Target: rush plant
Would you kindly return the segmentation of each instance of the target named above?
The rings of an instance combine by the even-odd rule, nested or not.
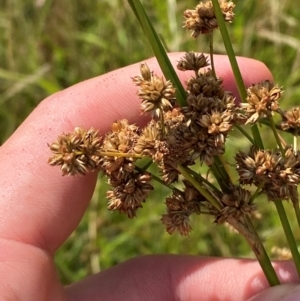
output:
[[[54,142],[49,145],[52,155],[49,159],[49,165],[60,166],[63,175],[84,175],[89,172],[99,171],[105,175],[111,188],[107,192],[108,208],[125,214],[130,218],[135,217],[150,193],[154,188],[151,181],[157,181],[170,189],[170,195],[164,201],[166,205],[166,213],[160,218],[169,235],[177,231],[182,235],[188,235],[191,230],[190,219],[191,215],[211,215],[216,225],[229,224],[245,238],[254,253],[271,285],[278,285],[279,281],[252,221],[255,217],[257,208],[255,202],[258,196],[263,196],[271,203],[275,204],[299,275],[300,275],[300,258],[296,243],[282,201],[289,201],[294,208],[295,215],[300,226],[299,199],[297,189],[300,182],[300,153],[297,143],[300,126],[300,107],[285,109],[281,107],[280,100],[283,92],[280,86],[266,80],[245,88],[236,60],[225,24],[234,20],[234,2],[224,0],[201,1],[194,9],[187,9],[184,13],[184,25],[194,39],[203,34],[208,36],[210,51],[208,56],[193,52],[187,52],[177,64],[177,68],[182,71],[192,71],[193,75],[189,78],[184,89],[178,78],[158,37],[139,0],[128,0],[150,42],[165,77],[153,73],[144,62],[140,67],[140,74],[132,79],[140,99],[142,114],[151,114],[151,120],[143,129],[125,119],[114,122],[109,133],[103,135],[95,129],[76,128],[73,133],[63,134]],[[215,71],[214,61],[213,36],[215,30],[220,30],[238,88],[241,101],[237,101],[231,92],[223,89],[222,80]],[[226,149],[226,142],[233,129],[241,132],[249,143],[248,151],[239,150],[235,155],[235,167],[228,164],[223,156]],[[274,137],[274,145],[272,149],[265,149],[257,124],[268,126]],[[151,174],[147,169],[153,164],[157,164],[160,174]],[[293,139],[286,141],[280,135],[281,131],[289,133]],[[207,174],[195,171],[197,165],[206,166]]]

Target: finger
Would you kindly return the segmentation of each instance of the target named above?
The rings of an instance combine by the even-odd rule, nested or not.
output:
[[[73,285],[66,288],[67,293],[71,300],[78,301],[91,300],[95,301],[102,300],[111,300],[156,301],[163,300],[196,301],[200,300],[211,301],[219,300],[244,301],[269,287],[267,282],[258,263],[253,260],[223,259],[217,258],[168,255],[159,255],[157,256],[148,256],[137,258],[116,266]],[[291,282],[296,282],[297,276],[292,262],[275,263],[275,269],[282,283]]]
[[[147,119],[139,113],[139,100],[136,94],[136,88],[133,84],[131,78],[139,73],[139,64],[135,64],[86,81],[69,88],[48,98],[40,104],[11,137],[0,149],[0,184],[1,188],[0,197],[1,210],[0,217],[0,237],[7,238],[39,246],[51,252],[58,248],[74,229],[79,222],[85,210],[92,195],[97,175],[93,174],[83,177],[62,177],[59,170],[48,166],[47,161],[50,154],[47,144],[53,141],[60,133],[71,131],[77,126],[100,128],[101,134],[109,130],[111,123],[117,119],[126,118],[131,122],[142,124]],[[240,58],[238,60],[246,85],[265,79],[272,79],[269,70],[261,63],[250,59]],[[224,78],[225,89],[236,91],[227,56],[215,56],[218,75]],[[151,69],[160,74],[159,68],[155,59],[148,59],[147,63]],[[175,65],[182,54],[170,54],[171,62]],[[188,80],[188,73],[178,72],[182,81]]]
[[[300,299],[300,286],[295,284],[286,284],[284,285],[276,286],[268,289],[248,300],[249,301],[271,301],[269,300],[276,301],[299,301]]]

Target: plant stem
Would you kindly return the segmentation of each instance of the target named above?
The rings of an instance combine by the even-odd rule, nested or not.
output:
[[[147,156],[142,155],[138,154],[128,153],[122,153],[115,151],[117,152],[99,152],[96,154],[100,156],[117,157],[132,158],[136,158],[141,159],[147,157]]]
[[[254,236],[255,242],[251,241],[248,237],[245,237],[254,253],[271,287],[272,286],[278,285],[281,283],[280,282],[276,273],[272,265],[269,257],[265,249],[251,220],[247,214],[244,219],[248,228]]]
[[[147,37],[162,71],[166,79],[171,80],[176,89],[176,99],[178,103],[181,107],[186,105],[186,94],[185,90],[178,77],[169,59],[166,51],[151,23],[140,1],[141,0],[127,0],[136,16],[142,27],[146,36]]]
[[[178,171],[182,174],[184,178],[190,182],[208,201],[217,209],[220,211],[222,208],[221,204],[203,187],[201,185],[189,172],[184,166],[180,165],[178,165],[177,168]]]
[[[300,226],[300,215],[299,202],[295,203],[294,201],[293,204],[293,205],[295,213],[297,220],[299,228]]]
[[[283,148],[282,144],[277,131],[275,125],[273,117],[269,112],[268,116],[269,122],[270,120],[270,125],[272,130],[278,146],[282,155],[283,158],[285,158],[285,152]]]
[[[219,156],[215,156],[214,159],[214,163],[210,166],[210,170],[211,170],[219,184],[222,191],[224,192],[228,192],[229,190],[229,184],[231,184],[231,180]]]
[[[209,36],[209,41],[210,57],[210,61],[213,74],[213,75],[217,80],[216,71],[215,73],[214,57],[213,40],[213,33],[210,33]]]
[[[281,221],[282,226],[284,230],[292,255],[299,277],[300,275],[300,257],[295,239],[292,232],[286,213],[281,200],[274,201],[277,211]]]
[[[164,186],[170,189],[171,190],[178,190],[178,189],[174,187],[174,186],[170,184],[166,184],[163,180],[152,173],[151,174],[151,178],[153,179]],[[135,169],[140,172],[144,172],[144,169],[137,166],[135,166]]]
[[[223,40],[224,45],[229,59],[234,76],[236,82],[240,97],[242,102],[246,102],[247,94],[240,70],[238,66],[234,51],[232,45],[227,29],[225,23],[222,12],[220,8],[218,0],[212,0],[214,10],[217,20],[218,24]],[[258,130],[257,125],[253,125],[251,129],[255,144],[258,148],[263,149],[263,143],[260,134]]]
[[[193,170],[187,167],[186,166],[187,171],[192,175],[193,175],[196,180],[200,181],[201,184],[202,182],[209,187],[210,187],[210,189],[216,193],[220,193],[220,192],[214,184],[210,182],[199,174]]]
[[[233,126],[238,129],[253,145],[255,143],[253,139],[240,125],[236,124]]]

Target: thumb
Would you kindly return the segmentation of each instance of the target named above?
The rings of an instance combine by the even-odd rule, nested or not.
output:
[[[300,299],[300,285],[292,284],[283,284],[285,285],[280,285],[267,289],[248,300],[249,301],[271,301],[269,300],[276,301],[299,301]]]

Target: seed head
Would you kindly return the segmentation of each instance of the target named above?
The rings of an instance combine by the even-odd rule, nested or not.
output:
[[[121,213],[125,213],[130,218],[135,217],[137,209],[142,207],[141,203],[142,204],[148,196],[153,189],[153,187],[150,183],[151,179],[151,175],[147,172],[143,173],[132,172],[127,174],[126,178],[123,177],[116,187],[112,190],[107,191],[107,198],[109,199],[108,208],[111,210],[117,210]]]
[[[281,124],[281,128],[284,130],[290,130],[295,133],[299,133],[300,129],[300,107],[295,107],[285,112],[282,117],[283,117],[282,123]]]
[[[211,33],[214,29],[218,28],[218,23],[214,11],[212,1],[202,1],[197,5],[195,9],[191,10],[186,10],[184,13],[185,20],[184,25],[188,30],[192,30],[192,37],[196,38],[199,34],[207,34]],[[227,0],[219,0],[220,7],[225,21],[232,23],[234,16],[233,9],[235,5],[231,1],[227,2]]]
[[[193,52],[187,52],[180,60],[177,65],[177,69],[182,70],[180,71],[193,70],[197,75],[201,68],[207,67],[209,65],[206,57],[202,54],[196,54]]]
[[[102,143],[102,137],[98,137],[98,131],[92,128],[87,131],[85,129],[77,127],[73,133],[60,135],[57,139],[57,141],[53,142],[49,147],[53,154],[53,156],[49,158],[48,163],[53,166],[56,165],[61,166],[61,170],[63,175],[68,175],[85,174],[88,172],[92,172],[98,168],[100,158],[99,153]]]
[[[165,81],[164,78],[153,74],[150,70],[146,63],[142,63],[140,67],[141,76],[137,76],[133,78],[133,82],[139,87],[138,94],[141,100],[141,108],[142,112],[152,112],[153,116],[159,117],[164,111],[171,109],[174,103],[175,99],[175,89],[170,81]]]
[[[260,117],[264,117],[269,112],[278,111],[279,107],[278,101],[283,93],[281,89],[277,86],[274,86],[274,84],[267,80],[266,81],[253,85],[247,89],[247,101],[248,103],[246,107],[246,113],[248,117],[246,124],[252,124],[256,122]]]

